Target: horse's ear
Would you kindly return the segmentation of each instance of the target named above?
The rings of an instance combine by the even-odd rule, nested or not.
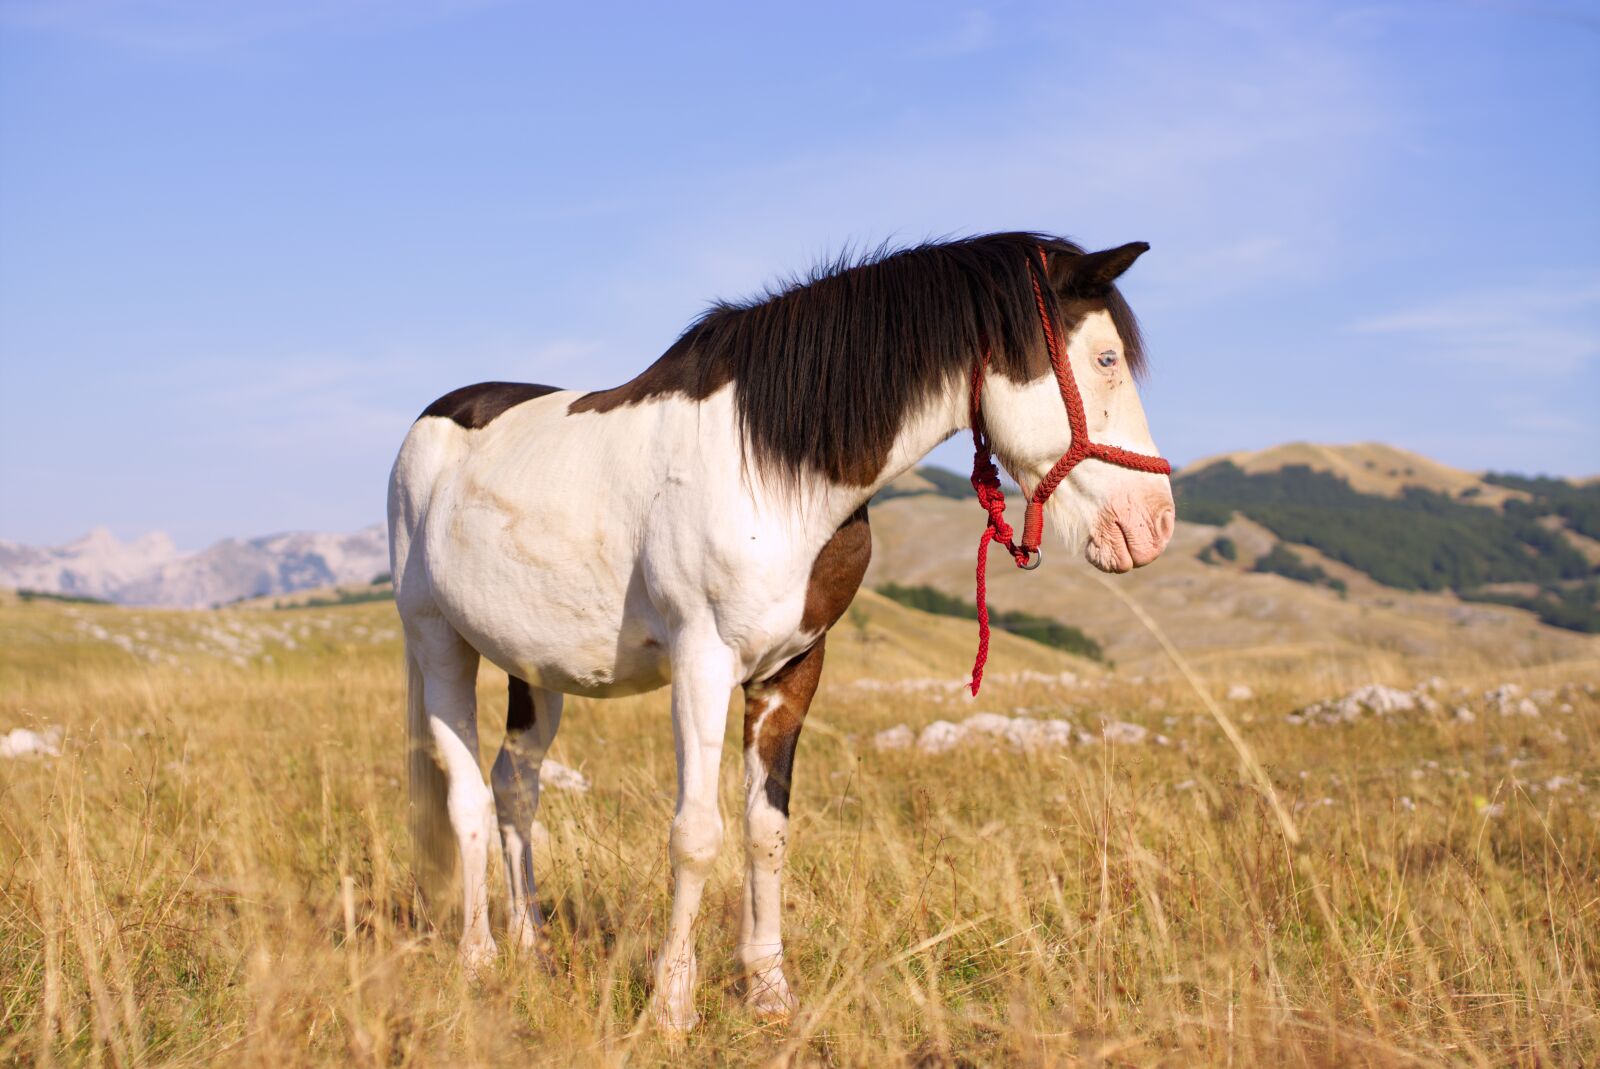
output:
[[[1117,278],[1125,272],[1137,258],[1151,247],[1145,242],[1134,242],[1111,249],[1078,255],[1053,251],[1046,256],[1050,283],[1057,293],[1069,293],[1086,297],[1102,296]]]

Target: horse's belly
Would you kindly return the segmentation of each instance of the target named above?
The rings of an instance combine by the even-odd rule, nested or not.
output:
[[[454,627],[486,658],[535,686],[566,693],[596,697],[616,697],[656,689],[671,680],[662,644],[630,627],[601,629],[574,624],[562,627],[557,614],[552,615],[550,626],[512,622],[496,617],[461,611],[461,606],[444,608]]]
[[[436,605],[450,623],[476,650],[500,667],[534,685],[573,694],[615,696],[655,689],[670,679],[658,620],[630,567],[587,538],[577,538],[560,516],[517,514],[494,503],[459,499],[444,530],[428,532],[429,562],[448,562],[448,567],[430,567],[430,583]]]

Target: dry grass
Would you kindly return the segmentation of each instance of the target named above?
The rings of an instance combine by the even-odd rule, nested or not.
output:
[[[401,675],[389,606],[269,614],[171,614],[0,604],[0,726],[64,724],[63,756],[0,763],[0,1063],[52,1065],[794,1064],[885,1065],[1574,1065],[1600,1062],[1600,813],[1600,706],[1581,685],[1596,676],[1592,662],[1511,671],[1463,659],[1451,682],[1560,687],[1572,712],[1465,722],[1420,715],[1334,727],[1292,727],[1283,712],[1373,678],[1403,681],[1404,661],[1256,664],[1253,700],[1229,706],[1303,838],[1291,851],[1261,791],[1192,694],[1174,683],[1121,678],[1081,688],[989,683],[977,708],[1134,720],[1170,736],[1172,745],[1094,746],[1030,755],[976,749],[935,757],[871,749],[873,730],[970,712],[974,707],[909,695],[891,699],[848,684],[873,661],[873,643],[903,651],[893,618],[843,632],[840,643],[856,643],[820,696],[801,747],[787,884],[789,968],[804,1009],[787,1027],[749,1018],[732,990],[742,855],[731,833],[700,926],[702,1028],[676,1048],[639,1023],[668,902],[665,841],[673,791],[670,734],[661,697],[571,705],[554,756],[593,778],[590,795],[546,794],[540,896],[553,918],[555,976],[506,954],[483,984],[469,990],[454,965],[452,943],[412,923],[403,816]],[[199,629],[231,620],[245,652],[195,648]],[[157,666],[84,633],[92,625],[162,650]],[[739,769],[727,762],[723,809],[738,814]],[[498,707],[500,676],[484,671],[483,701]],[[485,756],[499,743],[485,715]]]

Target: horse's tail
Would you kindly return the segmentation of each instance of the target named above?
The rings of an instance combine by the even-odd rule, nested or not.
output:
[[[424,702],[424,682],[422,670],[415,657],[408,651],[406,656],[407,672],[407,721],[409,756],[409,818],[413,847],[413,869],[422,915],[432,917],[448,902],[448,889],[454,878],[457,859],[456,842],[448,814],[448,780],[434,755],[434,746]]]

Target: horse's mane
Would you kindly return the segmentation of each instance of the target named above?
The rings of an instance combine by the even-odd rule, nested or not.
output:
[[[812,471],[842,484],[868,485],[877,477],[906,417],[959,377],[969,375],[983,343],[990,345],[992,369],[1016,381],[1030,380],[1048,369],[1028,265],[1039,249],[1081,255],[1084,249],[1060,237],[1030,233],[1001,233],[840,256],[745,301],[716,303],[706,310],[649,369],[623,387],[586,395],[572,404],[571,411],[603,411],[673,392],[702,400],[730,382],[749,451],[760,470],[790,479]],[[1136,374],[1144,368],[1140,334],[1131,310],[1114,287],[1092,304],[1109,312],[1123,340],[1128,367]],[[1054,322],[1067,332],[1091,302],[1063,301],[1045,287],[1046,304]]]

